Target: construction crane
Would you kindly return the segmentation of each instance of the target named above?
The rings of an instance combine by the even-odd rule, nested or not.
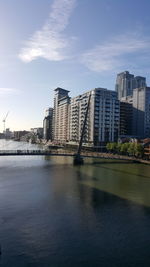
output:
[[[5,135],[5,129],[6,131],[5,126],[6,120],[8,116],[9,112],[10,111],[8,111],[4,119],[3,120],[4,127],[4,131],[3,131]]]

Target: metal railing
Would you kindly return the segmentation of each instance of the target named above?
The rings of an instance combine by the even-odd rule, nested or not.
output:
[[[77,154],[72,151],[58,150],[0,150],[0,157],[3,156],[57,156],[74,157],[75,160],[76,155]],[[138,162],[148,163],[148,161],[139,159],[134,159],[133,157],[129,157],[117,155],[112,155],[108,153],[92,152],[82,151],[81,153],[81,157],[86,158],[101,159],[125,161],[130,162],[134,162],[135,164],[135,161]]]
[[[13,155],[11,156],[19,155],[17,156],[26,155],[44,155],[42,156],[47,155],[56,155],[69,156],[73,156],[75,155],[71,152],[69,151],[65,151],[51,150],[53,151],[49,150],[0,150],[0,156],[9,156]]]

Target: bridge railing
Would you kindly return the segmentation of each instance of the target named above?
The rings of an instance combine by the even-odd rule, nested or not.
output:
[[[0,150],[0,154],[35,154],[33,153],[37,154],[35,153],[41,154],[46,153],[44,154],[49,153],[50,153],[50,151],[42,150]]]
[[[73,155],[73,153],[69,151],[49,150],[0,150],[0,155],[35,155],[33,154],[38,155],[47,155],[56,154],[56,155],[58,154],[62,154]]]

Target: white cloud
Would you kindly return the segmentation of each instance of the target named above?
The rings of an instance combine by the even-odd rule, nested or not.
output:
[[[126,56],[131,56],[135,55],[135,53],[139,51],[141,52],[148,51],[150,45],[150,41],[139,38],[135,36],[127,35],[123,35],[125,36],[119,36],[110,41],[109,40],[106,42],[97,46],[90,50],[85,52],[81,57],[81,62],[89,68],[90,70],[98,72],[110,71],[118,69],[125,66],[126,64]],[[130,64],[131,62],[128,58],[128,63]]]
[[[68,57],[67,53],[65,50],[69,49],[70,46],[73,38],[66,38],[63,32],[67,26],[69,22],[69,19],[73,10],[74,9],[76,0],[54,0],[50,14],[48,19],[44,26],[43,26],[41,30],[35,32],[31,38],[26,42],[19,55],[19,57],[22,61],[26,62],[30,62],[40,57],[53,61],[59,61],[64,59]]]
[[[3,94],[4,96],[7,95],[18,94],[19,92],[17,89],[13,88],[7,88],[4,87],[0,88],[0,93],[1,97]]]

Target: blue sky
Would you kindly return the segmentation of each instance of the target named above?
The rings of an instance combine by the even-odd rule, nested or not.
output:
[[[53,89],[59,86],[71,91],[69,96],[74,96],[93,88],[98,87],[103,87],[114,90],[116,75],[122,71],[127,70],[136,75],[141,75],[147,77],[147,84],[150,85],[150,79],[149,75],[150,69],[150,18],[149,14],[150,8],[150,0],[145,0],[56,0],[0,0],[0,32],[1,36],[0,49],[0,131],[4,130],[2,120],[9,109],[10,112],[7,121],[6,126],[13,130],[18,129],[29,129],[32,127],[42,126],[42,122],[46,108],[53,105]]]

